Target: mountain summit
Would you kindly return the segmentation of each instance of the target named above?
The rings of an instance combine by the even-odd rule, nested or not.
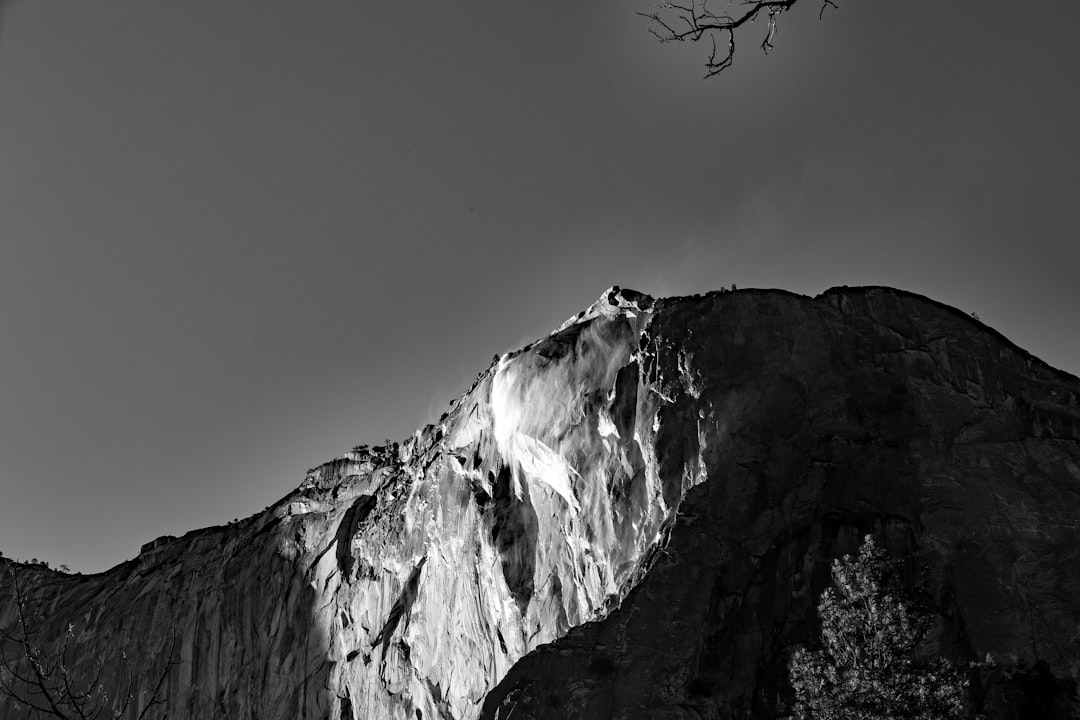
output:
[[[178,665],[169,670],[165,705],[172,720],[207,718],[445,720],[488,718],[773,718],[789,712],[786,660],[797,646],[816,640],[816,599],[829,580],[829,564],[870,532],[924,584],[935,620],[926,652],[985,665],[973,672],[972,699],[991,717],[1072,717],[1080,665],[1080,379],[1050,367],[970,316],[921,296],[881,287],[835,288],[813,298],[776,290],[738,290],[660,300],[616,286],[545,338],[496,359],[436,423],[389,447],[362,447],[310,471],[295,492],[243,522],[149,542],[136,559],[94,576],[71,576],[25,566],[18,573],[43,649],[72,629],[70,666],[89,672],[96,656],[106,659],[101,684],[120,687],[122,666],[107,660],[122,649],[137,667],[176,633]],[[0,627],[12,628],[16,615],[7,576],[0,583]],[[32,717],[29,710],[0,697],[0,717]]]

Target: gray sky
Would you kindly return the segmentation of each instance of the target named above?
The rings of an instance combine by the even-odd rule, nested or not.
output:
[[[733,283],[813,294],[837,284],[886,284],[920,292],[971,312],[1054,366],[1080,373],[1080,339],[1075,331],[1080,253],[1080,140],[1077,136],[1080,2],[1035,0],[1022,5],[994,0],[844,0],[819,23],[815,0],[807,0],[782,19],[774,53],[758,52],[760,24],[743,38],[732,70],[702,82],[704,46],[658,46],[633,10],[650,10],[650,0],[430,3],[334,1],[8,0],[0,34],[0,551],[96,572],[137,554],[141,542],[256,513],[298,485],[306,469],[362,443],[403,438],[463,390],[494,355],[545,333],[615,283],[659,295],[699,292]]]

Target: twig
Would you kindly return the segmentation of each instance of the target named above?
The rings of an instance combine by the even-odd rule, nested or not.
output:
[[[690,41],[696,42],[708,36],[711,43],[711,51],[706,60],[706,78],[716,75],[732,65],[735,49],[735,32],[743,25],[754,22],[763,12],[767,19],[766,32],[760,46],[766,54],[773,48],[773,41],[776,35],[778,16],[792,8],[799,0],[745,0],[741,4],[744,9],[741,15],[718,14],[708,8],[709,0],[690,0],[689,3],[668,1],[660,3],[657,10],[651,13],[641,12],[636,13],[650,21],[649,30],[661,43]],[[727,51],[721,57],[717,35],[726,34]],[[835,0],[823,0],[819,16],[820,20],[826,7],[838,8]],[[684,25],[686,29],[675,29]]]

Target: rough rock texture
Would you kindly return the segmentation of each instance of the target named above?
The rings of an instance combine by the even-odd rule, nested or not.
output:
[[[922,297],[885,288],[838,288],[812,299],[778,291],[742,291],[660,300],[615,288],[548,337],[496,360],[440,421],[399,445],[361,449],[313,470],[298,490],[264,512],[237,524],[154,541],[135,560],[93,577],[22,569],[45,642],[72,625],[81,662],[121,647],[139,664],[176,631],[181,662],[169,676],[170,718],[608,718],[765,718],[783,714],[791,698],[783,677],[788,652],[817,635],[813,608],[834,556],[854,550],[862,533],[876,531],[915,577],[923,564],[938,617],[927,652],[996,663],[974,675],[973,697],[994,717],[1070,717],[1080,669],[1080,381],[1039,361],[968,316]],[[0,625],[13,620],[8,587],[0,584]],[[0,698],[0,718],[23,716]],[[105,685],[118,682],[114,664],[106,664]]]

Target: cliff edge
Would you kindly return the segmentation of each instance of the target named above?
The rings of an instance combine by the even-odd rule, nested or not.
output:
[[[662,300],[614,287],[547,337],[497,359],[439,420],[398,445],[359,448],[311,471],[294,493],[244,522],[149,543],[137,559],[95,576],[69,576],[26,567],[21,572],[43,645],[71,630],[75,667],[114,647],[143,662],[176,632],[179,664],[169,672],[166,708],[170,718],[374,719],[778,717],[791,702],[784,669],[791,649],[816,637],[814,608],[833,557],[854,550],[861,535],[872,531],[916,573],[924,567],[936,618],[930,649],[958,661],[992,659],[996,670],[976,677],[975,699],[993,717],[1071,717],[1080,670],[1080,379],[1044,364],[971,317],[921,296],[885,288],[836,288],[813,298],[780,291],[744,290]],[[0,627],[15,620],[9,587],[0,584]],[[25,714],[0,698],[0,716],[21,719]]]

